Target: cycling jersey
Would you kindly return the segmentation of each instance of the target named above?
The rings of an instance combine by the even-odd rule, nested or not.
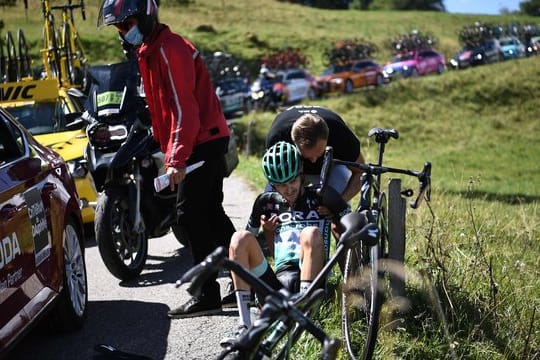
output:
[[[319,201],[318,197],[314,188],[305,186],[296,203],[293,209],[278,192],[266,192],[261,194],[256,198],[246,229],[257,236],[261,225],[261,215],[265,215],[267,219],[274,215],[279,216],[279,225],[275,232],[274,239],[274,251],[275,271],[278,272],[280,268],[290,265],[300,266],[299,262],[300,256],[300,233],[303,228],[310,226],[315,226],[319,228],[323,238],[325,254],[325,258],[328,258],[330,240],[331,236],[331,220],[325,218],[318,213],[317,208]]]
[[[304,114],[309,113],[319,115],[327,124],[329,129],[328,146],[333,146],[333,154],[334,158],[342,160],[355,162],[358,158],[360,154],[360,142],[353,132],[351,131],[340,116],[334,112],[326,108],[319,106],[296,105],[289,108],[277,116],[273,122],[268,132],[266,139],[266,147],[267,149],[279,141],[286,141],[293,144],[291,136],[291,130],[294,123],[298,118]],[[303,166],[305,174],[312,174],[319,175],[322,167],[323,156],[314,163],[305,160]]]

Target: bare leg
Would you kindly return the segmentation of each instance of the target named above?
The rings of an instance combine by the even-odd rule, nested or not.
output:
[[[231,239],[229,250],[229,258],[237,262],[249,270],[253,269],[262,263],[264,256],[254,235],[248,231],[242,230],[234,233]],[[250,290],[250,286],[233,272],[232,273],[232,278],[236,290]]]
[[[300,254],[301,264],[302,262],[300,278],[301,281],[312,281],[318,274],[321,270],[324,264],[324,247],[322,235],[317,227],[305,227],[300,234],[300,243],[301,247]]]

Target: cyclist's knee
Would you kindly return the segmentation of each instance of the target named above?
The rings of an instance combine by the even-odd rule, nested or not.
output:
[[[301,248],[306,249],[313,249],[322,248],[324,244],[323,241],[322,235],[318,227],[311,226],[305,228],[301,231],[300,238],[300,242]]]
[[[240,230],[235,232],[232,236],[230,244],[230,249],[236,251],[240,251],[249,248],[252,243],[257,241],[253,234],[246,230]]]

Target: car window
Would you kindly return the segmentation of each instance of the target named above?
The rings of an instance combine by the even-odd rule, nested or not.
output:
[[[355,71],[360,71],[368,66],[370,64],[364,63],[359,63],[355,64],[352,70]]]
[[[34,135],[44,134],[61,131],[65,131],[65,113],[69,113],[69,109],[65,100],[61,99],[56,102],[41,102],[8,108],[7,110],[28,130]]]
[[[25,145],[23,136],[19,129],[15,126],[9,121],[2,116],[0,119],[0,165],[17,159],[23,156],[24,154]]]
[[[304,73],[299,71],[295,71],[297,72],[292,72],[288,75],[288,79],[292,80],[293,79],[304,79],[305,77]]]
[[[413,60],[414,59],[414,55],[412,54],[402,54],[395,56],[392,60],[392,62],[400,62],[404,61]]]

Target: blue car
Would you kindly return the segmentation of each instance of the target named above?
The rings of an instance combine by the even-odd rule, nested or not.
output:
[[[525,47],[518,38],[514,37],[505,37],[498,40],[501,48],[503,52],[503,56],[505,60],[511,59],[515,59],[520,58],[525,56]]]

